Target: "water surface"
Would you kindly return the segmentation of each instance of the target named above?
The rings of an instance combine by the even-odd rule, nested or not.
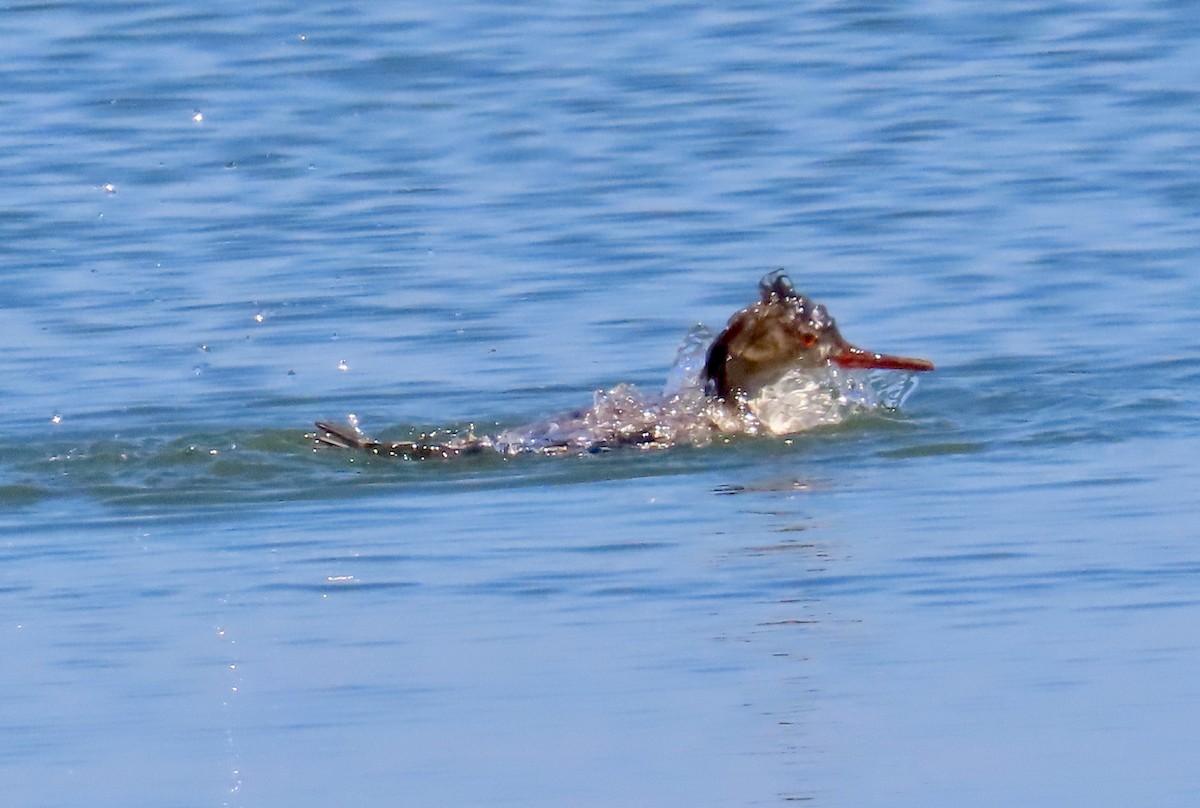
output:
[[[4,281],[0,472],[0,779],[12,805],[823,805],[1195,805],[1200,789],[1192,761],[1200,740],[1200,554],[1196,547],[1198,167],[1198,24],[1188,7],[1153,3],[1023,3],[989,11],[946,4],[655,3],[613,7],[472,3],[456,6],[94,3],[12,5],[1,11],[0,274]],[[833,313],[852,342],[937,362],[900,413],[870,413],[786,439],[757,437],[660,452],[419,465],[311,449],[302,436],[314,419],[356,415],[372,434],[471,424],[502,428],[582,405],[622,381],[658,390],[682,338],[699,321],[718,328],[776,265]]]

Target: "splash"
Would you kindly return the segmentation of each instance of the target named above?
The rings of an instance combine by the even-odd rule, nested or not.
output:
[[[427,434],[412,442],[388,444],[365,440],[355,418],[350,421],[359,446],[378,452],[416,459],[453,456],[487,450],[510,456],[525,454],[557,455],[595,453],[622,446],[651,450],[683,445],[705,447],[721,434],[784,435],[839,423],[857,414],[898,409],[917,383],[912,373],[827,367],[793,370],[751,398],[724,402],[708,393],[703,377],[704,360],[714,335],[704,326],[696,326],[684,337],[661,394],[646,393],[631,383],[595,392],[591,407],[567,412],[502,432],[494,437],[472,433],[443,435]]]
[[[744,432],[782,435],[840,423],[853,416],[873,412],[897,410],[917,385],[916,377],[909,372],[845,369],[831,365],[817,370],[792,370],[773,384],[763,388],[755,398],[743,404],[746,414]]]

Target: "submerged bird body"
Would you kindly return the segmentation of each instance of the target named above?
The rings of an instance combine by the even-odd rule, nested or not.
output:
[[[830,421],[802,411],[812,400],[787,401],[787,382],[799,374],[835,400],[846,393],[838,387],[846,382],[834,372],[877,369],[910,372],[932,371],[933,364],[925,360],[868,352],[845,341],[825,307],[797,292],[784,272],[776,271],[761,279],[759,301],[735,313],[721,332],[705,346],[702,366],[690,369],[691,354],[680,349],[685,382],[662,397],[646,397],[629,384],[596,394],[592,408],[579,410],[492,437],[470,434],[439,440],[432,434],[410,441],[386,442],[365,438],[354,423],[343,426],[318,421],[315,443],[416,460],[453,457],[489,451],[511,455],[527,453],[556,454],[595,452],[621,446],[661,448],[682,443],[701,444],[711,441],[713,434],[742,432],[783,434]]]

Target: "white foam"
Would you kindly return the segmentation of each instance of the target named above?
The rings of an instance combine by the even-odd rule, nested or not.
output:
[[[630,383],[595,392],[591,407],[563,414],[501,433],[491,444],[504,454],[539,453],[551,454],[593,452],[620,445],[655,448],[683,445],[704,446],[718,434],[789,434],[839,423],[858,413],[897,409],[916,385],[914,374],[898,371],[849,370],[833,367],[790,371],[750,400],[739,400],[726,405],[704,394],[702,372],[712,332],[702,325],[690,330],[681,344],[661,395],[649,395]]]

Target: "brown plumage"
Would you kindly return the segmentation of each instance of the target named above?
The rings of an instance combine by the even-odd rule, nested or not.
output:
[[[752,398],[764,387],[776,381],[793,368],[822,367],[832,363],[849,368],[874,368],[919,371],[933,370],[933,364],[925,360],[868,352],[851,344],[844,339],[825,307],[796,292],[785,272],[778,270],[764,277],[760,283],[760,300],[734,314],[709,349],[703,374],[708,394],[727,400],[738,397]]]

